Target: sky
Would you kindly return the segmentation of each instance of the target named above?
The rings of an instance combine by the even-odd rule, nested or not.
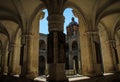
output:
[[[45,12],[45,15],[43,19],[41,21],[40,19],[39,25],[40,29],[39,30],[40,33],[48,34],[49,33],[48,30],[48,23],[47,19],[48,15],[47,9],[44,9],[43,12]],[[72,10],[71,8],[67,8],[67,10],[66,8],[63,14],[65,18],[64,27],[64,32],[66,35],[66,26],[71,22],[71,18],[74,17],[76,22],[78,23],[78,19],[73,15]]]

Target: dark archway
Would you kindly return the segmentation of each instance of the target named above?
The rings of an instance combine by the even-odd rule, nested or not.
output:
[[[46,47],[45,45],[45,41],[44,40],[40,40],[39,45],[39,49],[42,50],[46,50],[45,46]]]
[[[79,68],[78,61],[78,57],[76,56],[73,57],[74,64],[72,65],[75,65],[75,69],[77,74],[79,73]]]
[[[66,50],[65,63],[65,69],[68,70],[69,68],[69,46],[67,42],[65,47],[67,48],[65,48]]]
[[[39,56],[39,75],[45,75],[45,57],[43,56]]]
[[[78,45],[77,41],[73,41],[72,46],[72,51],[74,51],[78,50]]]

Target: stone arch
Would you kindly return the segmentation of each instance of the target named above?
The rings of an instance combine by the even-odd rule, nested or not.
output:
[[[39,31],[35,29],[38,29],[39,29],[38,23],[40,22],[38,21],[44,17],[44,13],[41,11],[44,10],[46,8],[44,4],[40,4],[34,11],[34,12],[31,16],[31,18],[29,22],[29,24],[30,28],[28,29],[30,33],[34,34],[34,30],[36,32],[37,31]],[[34,23],[38,24],[37,25],[37,27],[35,28],[34,27],[35,24]]]
[[[116,61],[118,67],[118,71],[120,71],[119,62],[120,64],[120,29],[117,29],[115,33],[115,43],[116,41],[114,49]],[[119,28],[119,27],[118,26],[118,28]]]
[[[82,10],[82,9],[79,8],[78,6],[68,1],[65,3],[65,6],[64,6],[64,11],[66,8],[72,8],[73,9],[73,13],[78,19],[81,26],[81,27],[79,27],[80,29],[79,30],[81,32],[81,28],[84,33],[86,31],[89,29],[87,25],[88,20],[87,20],[86,16]],[[84,27],[82,25],[84,25]],[[83,27],[83,28],[82,28]]]
[[[9,42],[10,40],[10,36],[8,32],[4,26],[4,25],[0,23],[0,33],[1,33],[5,34],[8,38]]]
[[[115,66],[115,56],[113,54],[114,54],[113,51],[113,44],[114,40],[110,40],[110,35],[109,37],[108,32],[106,28],[106,27],[103,22],[100,22],[98,25],[100,39],[101,47],[102,51],[101,49],[102,53],[102,61],[103,73],[110,72],[112,71],[110,70],[116,70],[114,69],[108,70],[111,68],[115,68],[114,64]],[[108,60],[105,59],[108,58]],[[109,60],[109,65],[108,63]],[[111,56],[112,55],[112,58]]]
[[[1,65],[2,63],[1,68],[3,74],[7,74],[8,72],[8,54],[9,50],[8,52],[9,48],[9,41],[7,36],[1,33],[0,32],[0,37],[3,36],[5,38],[0,39],[1,43],[2,43],[1,54],[2,55],[1,60],[2,62]]]
[[[92,50],[91,49],[93,48],[89,48],[93,45],[90,43],[89,34],[91,32],[89,32],[91,28],[89,28],[88,23],[89,25],[88,19],[85,17],[87,17],[82,10],[82,9],[79,8],[79,7],[72,3],[68,1],[68,2],[65,3],[65,5],[64,9],[68,7],[73,8],[73,12],[76,17],[77,17],[80,24],[79,27],[79,31],[78,44],[79,42],[78,46],[80,46],[80,53],[78,54],[79,56],[80,61],[79,65],[81,66],[80,69],[82,71],[80,71],[82,75],[91,75],[89,71],[88,73],[88,69],[92,71],[95,71],[93,67],[93,61],[90,60],[93,60],[92,54]],[[86,64],[86,57],[88,59],[89,58],[88,62],[89,64],[90,65]],[[87,56],[84,56],[85,55]]]
[[[114,24],[113,34],[113,38],[115,41],[113,45],[113,49],[115,56],[115,60],[117,61],[114,61],[118,64],[120,63],[120,54],[119,50],[120,40],[119,36],[120,36],[119,34],[120,30],[120,15],[119,15],[116,20]],[[119,66],[117,65],[117,69],[120,70]]]
[[[104,40],[108,40],[109,38],[108,34],[108,30],[106,28],[105,24],[102,22],[100,22],[98,26],[99,34],[100,38],[103,37],[104,37]]]
[[[12,63],[11,61],[12,65],[11,64],[12,68],[11,66],[12,70],[11,71],[13,75],[19,74],[17,75],[21,74],[21,67],[20,63],[21,59],[20,60],[21,56],[20,57],[21,53],[20,50],[21,52],[20,48],[21,50],[21,35],[22,33],[20,28],[18,28],[16,32],[15,38],[13,44],[14,48],[13,46],[12,59]]]
[[[31,16],[30,20],[28,21],[27,30],[26,28],[27,33],[26,31],[25,36],[23,35],[25,37],[25,41],[24,41],[26,45],[24,46],[27,47],[27,52],[25,52],[26,53],[28,58],[26,58],[27,63],[26,61],[27,66],[25,69],[25,66],[23,66],[24,70],[23,68],[23,74],[24,76],[26,71],[30,73],[25,76],[29,75],[28,76],[29,78],[33,78],[37,76],[38,76],[39,72],[38,74],[39,69],[38,71],[39,67],[39,37],[40,39],[39,30],[39,20],[43,18],[44,12],[43,14],[42,9],[44,9],[44,4],[42,5],[41,3],[34,11],[34,12]],[[32,56],[34,52],[34,57],[32,57]],[[36,63],[31,63],[31,62],[35,62]],[[30,69],[31,70],[28,70],[26,69]],[[23,51],[24,53],[24,49]]]
[[[96,23],[96,27],[98,25],[101,19],[111,14],[120,13],[120,10],[119,9],[115,9],[106,11],[103,11],[113,4],[118,2],[120,1],[107,1],[103,6],[96,10],[99,10],[95,13],[97,13],[96,16],[96,20],[97,18]],[[98,3],[99,5],[99,0]]]
[[[115,35],[116,33],[120,28],[120,15],[119,15],[116,20],[114,24],[113,35],[113,39],[115,39]]]

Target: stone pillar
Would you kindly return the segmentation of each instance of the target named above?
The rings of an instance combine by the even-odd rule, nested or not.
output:
[[[116,68],[115,64],[115,60],[113,59],[115,59],[112,47],[113,41],[114,40],[108,40],[104,42],[102,42],[102,50],[103,54],[102,52],[103,56],[102,54],[103,60],[104,73],[111,73],[115,72]]]
[[[21,66],[21,72],[20,76],[23,77],[25,77],[26,73],[27,59],[27,48],[26,41],[26,37],[27,36],[23,35],[21,37],[21,43],[22,49],[21,47],[22,50],[20,51],[22,51],[20,55],[21,57],[20,56],[20,60],[21,64],[20,62]]]
[[[48,50],[47,48],[48,52],[47,55],[48,63],[49,68],[48,66],[48,72],[50,76],[47,78],[48,82],[66,82],[69,80],[66,78],[65,71],[65,34],[63,32],[63,28],[64,16],[60,15],[54,15],[56,14],[48,16],[49,28],[49,32],[50,32],[48,36],[48,41],[47,39],[48,43]]]
[[[78,74],[81,74],[81,63],[79,59],[78,61],[78,65],[79,71],[78,69]]]
[[[48,75],[48,65],[46,60],[45,63],[45,75]]]
[[[75,60],[73,58],[72,62],[73,60],[73,68],[74,74],[76,74],[76,70],[77,72],[75,64]]]
[[[0,48],[0,74],[2,71],[1,70],[2,62],[2,58],[1,47]]]
[[[7,74],[8,72],[8,64],[7,66],[8,62],[8,49],[3,49],[2,52],[2,56],[3,54],[2,59],[2,70],[3,74]]]
[[[9,76],[10,75],[12,71],[12,65],[13,53],[12,55],[13,51],[13,45],[14,44],[10,43],[9,48],[8,59],[7,59],[8,71]]]
[[[43,18],[44,18],[44,12],[38,12],[34,19],[33,19],[32,23],[30,27],[27,27],[30,29],[26,31],[29,31],[29,33],[26,33],[22,35],[22,44],[24,44],[24,55],[23,60],[24,64],[22,66],[22,71],[21,69],[22,73],[21,76],[26,76],[28,78],[33,79],[38,76],[38,68],[39,60],[38,62],[39,56],[39,20]]]
[[[27,62],[26,63],[26,77],[32,79],[33,79],[38,76],[38,54],[33,54],[34,51],[33,46],[33,42],[34,38],[32,34],[27,34],[29,35],[25,35],[26,39],[27,55],[26,58]]]
[[[79,41],[80,39],[80,47],[81,51],[80,52],[81,66],[81,71],[82,75],[90,76],[94,76],[101,75],[102,73],[102,68],[101,64],[97,64],[96,59],[95,48],[94,44],[94,40],[96,40],[94,37],[98,36],[98,32],[95,30],[93,29],[89,30],[87,29],[92,28],[94,27],[90,27],[88,24],[87,26],[85,22],[84,24],[84,18],[78,11],[74,10],[71,12],[73,12],[75,16],[79,19],[80,23],[79,32],[80,36]],[[89,26],[88,28],[86,27]]]
[[[81,45],[80,43],[81,51],[81,62],[82,66],[81,64],[82,68],[80,69],[82,69],[81,73],[82,71],[82,75],[91,76],[92,77],[97,75],[101,75],[102,71],[101,73],[101,64],[97,64],[96,61],[96,57],[95,50],[93,42],[94,42],[94,37],[96,37],[97,33],[98,32],[90,32],[92,31],[88,32],[84,33],[86,34],[80,35],[80,39]]]
[[[117,44],[116,46],[118,57],[118,71],[120,71],[120,44]]]
[[[13,51],[12,56],[11,69],[11,73],[9,74],[14,75],[19,75],[21,73],[20,60],[20,46],[21,48],[20,44],[15,43],[11,44],[13,45]]]

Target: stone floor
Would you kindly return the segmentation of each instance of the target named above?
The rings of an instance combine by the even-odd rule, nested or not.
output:
[[[80,80],[73,81],[73,80],[69,82],[120,82],[120,74],[118,73],[117,73],[113,75],[101,76],[92,77],[88,79]],[[24,78],[19,78],[10,76],[0,75],[0,82],[43,82],[41,81],[36,81]],[[70,78],[74,78],[76,77],[72,77]],[[82,77],[78,77],[76,78],[80,78]]]
[[[24,78],[13,77],[11,76],[2,75],[1,77],[0,75],[0,82],[39,82],[37,81],[36,81]]]

